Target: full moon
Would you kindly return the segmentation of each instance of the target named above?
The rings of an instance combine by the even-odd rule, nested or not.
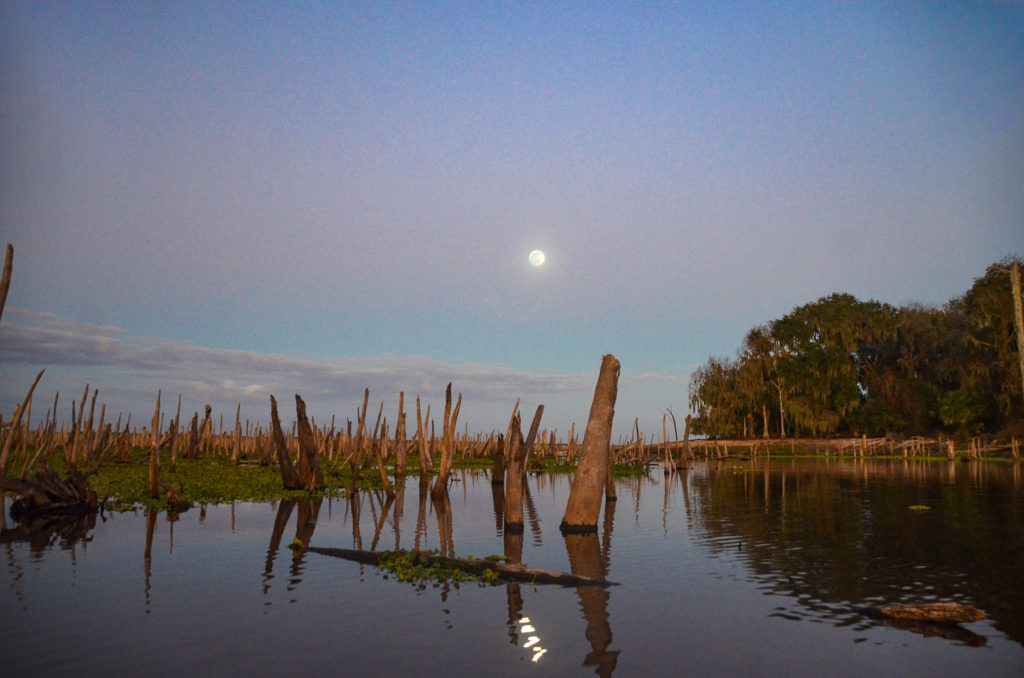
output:
[[[538,267],[545,263],[546,258],[544,252],[538,249],[535,249],[529,253],[528,257],[530,264],[536,267]]]

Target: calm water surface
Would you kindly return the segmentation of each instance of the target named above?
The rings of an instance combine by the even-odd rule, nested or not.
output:
[[[222,505],[191,509],[171,521],[166,514],[110,514],[72,533],[28,536],[6,518],[0,550],[0,649],[5,675],[289,676],[300,675],[578,675],[883,676],[1024,676],[1024,486],[1020,465],[882,461],[783,460],[698,464],[682,475],[622,479],[597,535],[563,538],[558,529],[569,491],[568,476],[530,475],[524,536],[503,535],[497,513],[502,509],[485,473],[463,473],[451,487],[448,503],[430,503],[413,478],[392,505],[372,492],[314,502]],[[315,545],[385,549],[423,547],[476,556],[509,554],[536,568],[602,574],[620,585],[606,589],[506,584],[488,587],[471,584],[418,587],[386,578],[377,568],[310,553],[294,560],[287,546],[297,535]],[[985,609],[987,620],[963,626],[903,628],[885,624],[862,612],[875,604],[957,600]]]

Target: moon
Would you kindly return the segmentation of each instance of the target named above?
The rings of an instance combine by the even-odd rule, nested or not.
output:
[[[535,267],[538,267],[544,264],[546,259],[544,252],[538,249],[535,249],[529,253],[528,258],[530,264]]]

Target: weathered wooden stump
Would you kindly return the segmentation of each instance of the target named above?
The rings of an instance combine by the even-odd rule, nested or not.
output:
[[[577,470],[573,478],[566,510],[560,528],[563,533],[577,533],[596,532],[601,507],[605,492],[607,476],[611,473],[610,462],[610,441],[620,364],[611,354],[604,356],[596,386]]]

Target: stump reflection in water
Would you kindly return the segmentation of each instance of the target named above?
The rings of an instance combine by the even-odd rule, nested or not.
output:
[[[323,497],[299,500],[293,499],[283,499],[278,507],[267,551],[262,579],[262,591],[264,595],[269,593],[271,580],[274,578],[273,571],[274,562],[280,549],[283,536],[293,511],[298,508],[295,539],[305,544],[309,543],[314,533],[323,499]],[[291,590],[300,582],[305,555],[299,550],[293,553],[290,568],[290,576],[287,590]]]
[[[610,676],[615,669],[619,652],[607,650],[612,640],[612,635],[607,608],[610,593],[607,588],[598,586],[582,586],[577,588],[581,608],[587,624],[586,637],[593,650],[584,658],[583,666],[596,666],[596,673],[600,676]],[[564,535],[572,574],[602,578],[606,577],[606,569],[602,560],[600,543],[597,534],[593,533]]]

